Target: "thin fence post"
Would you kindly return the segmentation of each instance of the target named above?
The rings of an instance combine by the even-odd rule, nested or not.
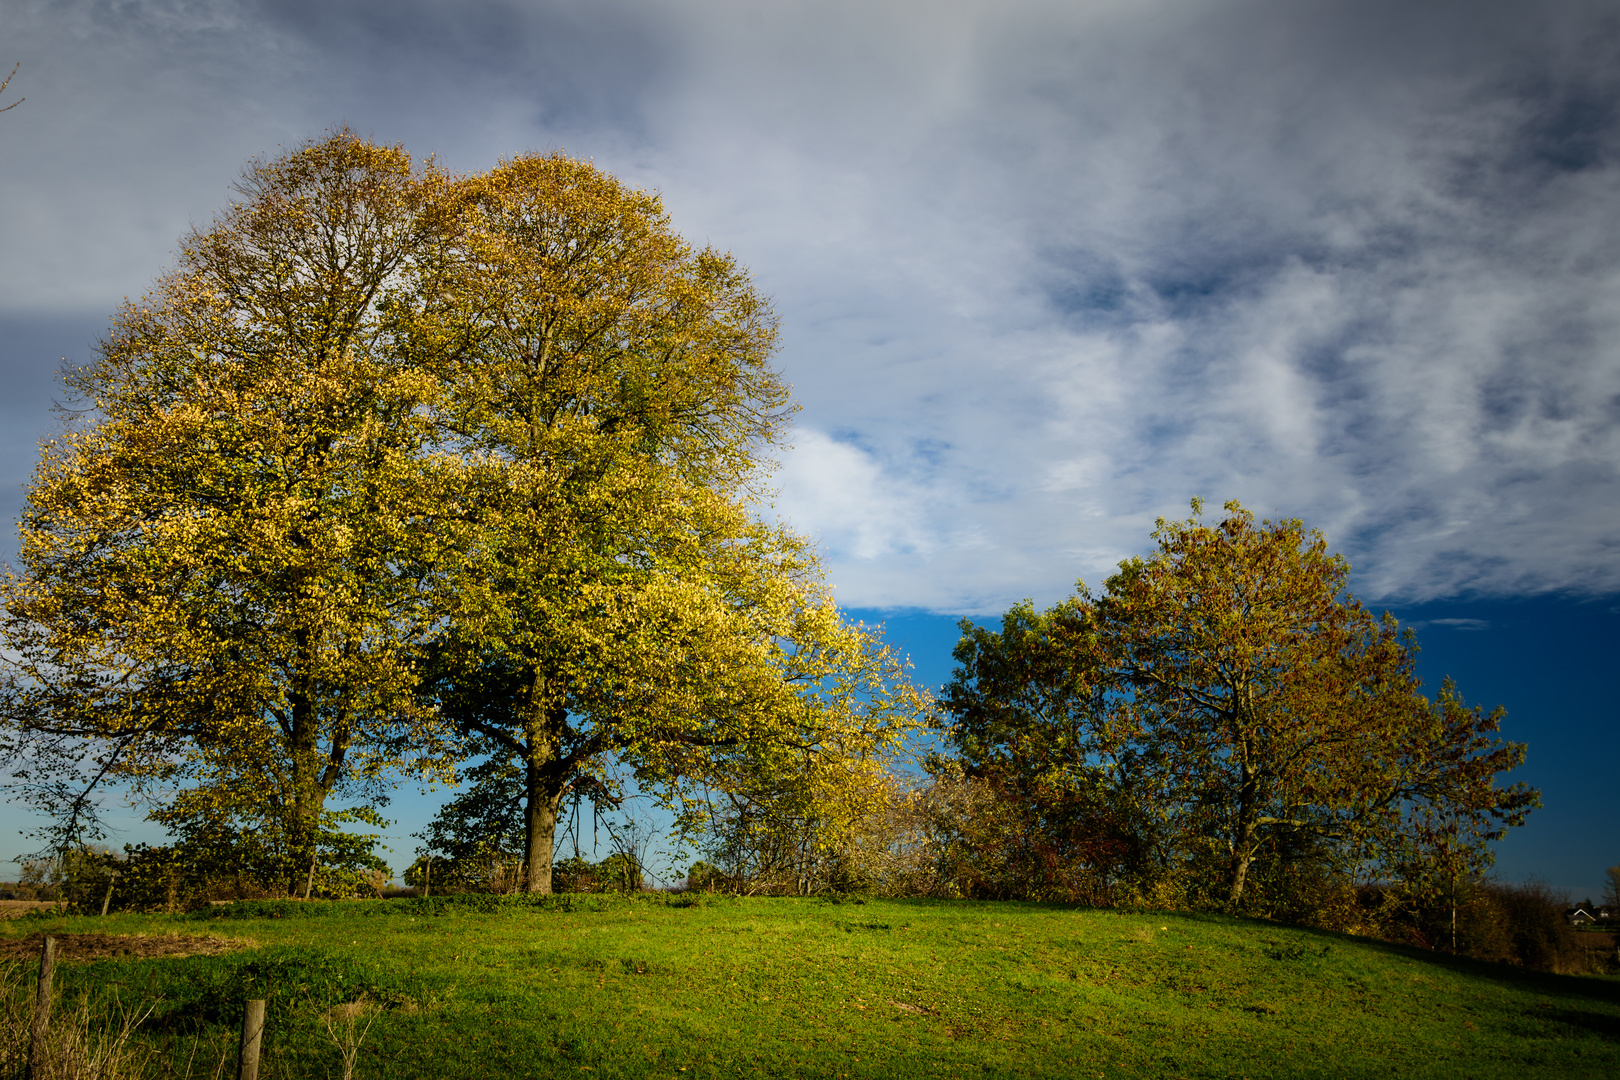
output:
[[[47,936],[43,939],[36,1002],[32,1020],[28,1075],[31,1080],[37,1080],[45,1075],[46,1044],[52,997],[52,985],[56,955],[56,940]]]
[[[265,1020],[266,1002],[263,998],[246,1001],[241,1038],[238,1080],[258,1080],[260,1050]]]

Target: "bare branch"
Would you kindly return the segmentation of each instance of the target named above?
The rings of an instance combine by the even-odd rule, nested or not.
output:
[[[6,78],[0,82],[0,94],[3,94],[12,79],[20,67],[20,62],[14,65],[12,72],[8,74]],[[19,98],[18,100],[8,105],[0,107],[0,113],[15,107],[27,99],[25,98]]]

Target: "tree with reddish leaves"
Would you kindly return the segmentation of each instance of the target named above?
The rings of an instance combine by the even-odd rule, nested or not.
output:
[[[933,762],[937,802],[954,823],[944,850],[949,874],[966,894],[987,897],[1104,899],[1120,880],[1142,877],[1154,855],[1156,833],[1149,813],[1136,802],[1139,749],[1107,724],[1088,657],[1092,647],[1091,612],[1083,603],[1071,600],[1040,613],[1027,601],[1006,612],[999,632],[962,620],[963,635],[953,653],[959,667],[939,700],[944,713],[954,718],[947,729],[957,760]]]

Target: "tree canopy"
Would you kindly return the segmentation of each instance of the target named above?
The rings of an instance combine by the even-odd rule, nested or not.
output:
[[[1074,598],[1043,614],[1027,603],[1009,611],[999,635],[965,623],[955,676],[942,698],[955,745],[970,771],[1069,794],[1069,807],[1082,809],[1083,839],[1130,837],[1130,842],[1090,848],[1101,872],[1218,882],[1220,901],[1240,904],[1257,862],[1416,877],[1437,859],[1461,859],[1471,871],[1489,863],[1488,843],[1539,803],[1537,793],[1520,784],[1498,788],[1495,779],[1523,761],[1524,746],[1494,739],[1503,712],[1467,708],[1449,680],[1430,701],[1414,672],[1416,644],[1388,615],[1378,620],[1345,591],[1349,566],[1298,521],[1260,522],[1234,502],[1216,524],[1205,524],[1197,501],[1192,520],[1158,522],[1153,555],[1126,560],[1097,595],[1081,584]]]
[[[777,746],[816,747],[831,737],[892,746],[922,706],[884,711],[829,704],[804,689],[886,660],[877,645],[836,616],[803,540],[755,520],[746,505],[764,457],[788,417],[788,391],[769,364],[777,329],[769,307],[730,256],[681,242],[656,196],[628,189],[592,166],[557,155],[520,157],[459,185],[452,198],[458,227],[445,262],[444,338],[466,342],[444,370],[443,438],[469,469],[459,517],[462,556],[446,594],[446,630],[433,644],[436,705],[482,746],[522,764],[528,888],[548,892],[558,809],[569,794],[611,804],[616,798],[609,760],[629,769],[640,786],[674,799],[694,784],[723,783],[725,763],[739,750],[769,757]]]
[[[890,753],[924,707],[890,656],[835,611],[804,540],[755,519],[749,503],[790,412],[788,390],[769,363],[777,332],[768,304],[728,254],[691,248],[675,234],[658,199],[562,154],[516,157],[485,173],[455,178],[342,132],[246,170],[235,204],[210,228],[192,233],[153,293],[120,312],[96,362],[67,377],[81,409],[43,453],[23,517],[22,567],[4,580],[5,637],[16,658],[3,692],[12,764],[69,838],[94,825],[89,788],[101,779],[131,783],[171,826],[201,819],[278,838],[288,888],[308,881],[333,814],[385,800],[385,781],[493,754],[480,777],[520,772],[529,888],[547,891],[558,805],[568,793],[612,803],[622,768],[672,801],[737,774],[736,759],[831,747]]]
[[[150,799],[161,822],[197,819],[253,827],[281,853],[288,887],[305,879],[333,797],[376,801],[383,773],[434,753],[431,716],[417,703],[414,651],[434,618],[432,584],[445,551],[431,522],[445,498],[448,465],[432,453],[432,381],[409,353],[413,263],[431,229],[424,194],[433,178],[401,151],[342,134],[247,168],[233,204],[213,226],[186,237],[176,266],[149,295],[121,309],[94,362],[65,375],[77,405],[59,437],[45,444],[20,523],[22,573],[8,572],[0,589],[7,646],[16,654],[4,696],[15,761],[69,839],[93,824],[92,781],[119,779]]]

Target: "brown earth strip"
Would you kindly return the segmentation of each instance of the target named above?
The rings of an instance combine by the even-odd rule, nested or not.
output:
[[[99,934],[53,934],[56,940],[59,960],[85,962],[107,958],[146,958],[197,955],[217,955],[253,946],[254,942],[210,936],[151,936]],[[0,960],[29,960],[38,958],[45,933],[40,931],[25,938],[0,938]]]

